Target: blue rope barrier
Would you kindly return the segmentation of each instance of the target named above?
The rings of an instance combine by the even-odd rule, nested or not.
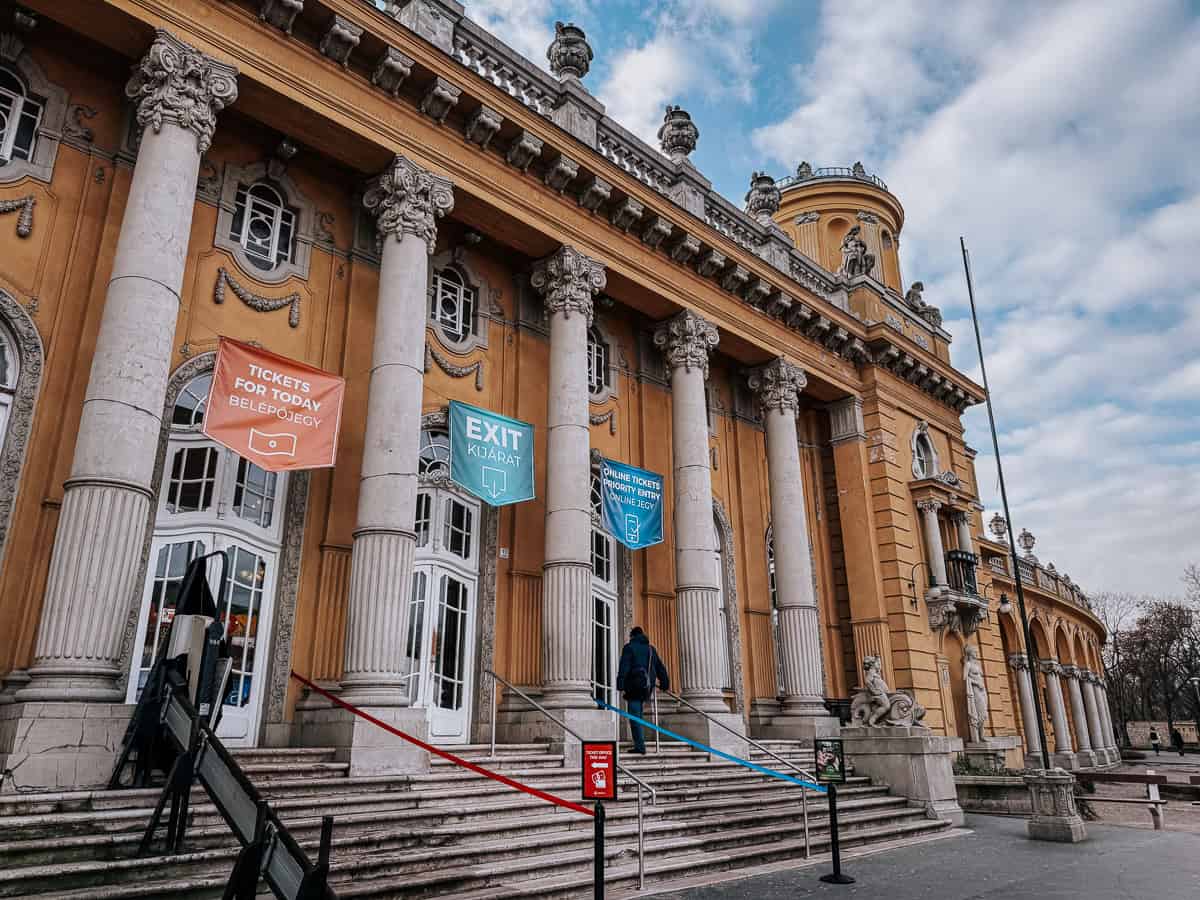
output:
[[[827,793],[827,788],[816,783],[805,781],[751,762],[697,742],[610,705],[599,699],[594,699],[597,705],[669,737],[688,744],[700,750],[717,756],[768,776],[822,793]]]

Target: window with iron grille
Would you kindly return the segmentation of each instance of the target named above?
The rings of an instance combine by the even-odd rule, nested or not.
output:
[[[270,271],[291,260],[296,220],[296,213],[287,207],[281,194],[271,186],[262,182],[249,186],[239,185],[235,199],[235,210],[229,238],[239,243],[251,264],[264,271]]]
[[[0,67],[0,167],[12,160],[32,160],[43,110],[43,103],[30,96],[21,80],[9,69]]]
[[[440,327],[445,337],[452,343],[463,343],[474,333],[478,306],[478,293],[456,269],[447,267],[434,274],[430,303],[430,319]]]
[[[587,347],[587,357],[589,393],[594,396],[604,393],[605,389],[610,386],[610,349],[608,344],[594,327],[588,330]]]

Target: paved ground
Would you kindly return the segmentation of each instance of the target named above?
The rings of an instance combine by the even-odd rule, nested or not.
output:
[[[857,884],[846,886],[827,885],[816,880],[829,867],[791,869],[711,886],[655,895],[658,900],[795,900],[801,898],[860,900],[1196,900],[1200,893],[1200,844],[1194,834],[1175,831],[1157,832],[1089,823],[1089,840],[1075,846],[1028,841],[1023,819],[968,815],[966,824],[971,833],[847,860],[843,870],[857,878]]]

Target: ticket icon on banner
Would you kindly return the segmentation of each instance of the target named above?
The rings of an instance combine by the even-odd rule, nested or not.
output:
[[[249,436],[248,449],[261,455],[268,456],[296,456],[298,437],[289,433],[265,433],[251,427]]]

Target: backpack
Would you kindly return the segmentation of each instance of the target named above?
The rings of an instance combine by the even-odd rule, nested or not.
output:
[[[649,698],[653,689],[654,681],[650,671],[645,667],[635,664],[631,669],[625,680],[625,695],[627,700],[645,700]],[[651,646],[648,666],[653,670],[654,650]]]

